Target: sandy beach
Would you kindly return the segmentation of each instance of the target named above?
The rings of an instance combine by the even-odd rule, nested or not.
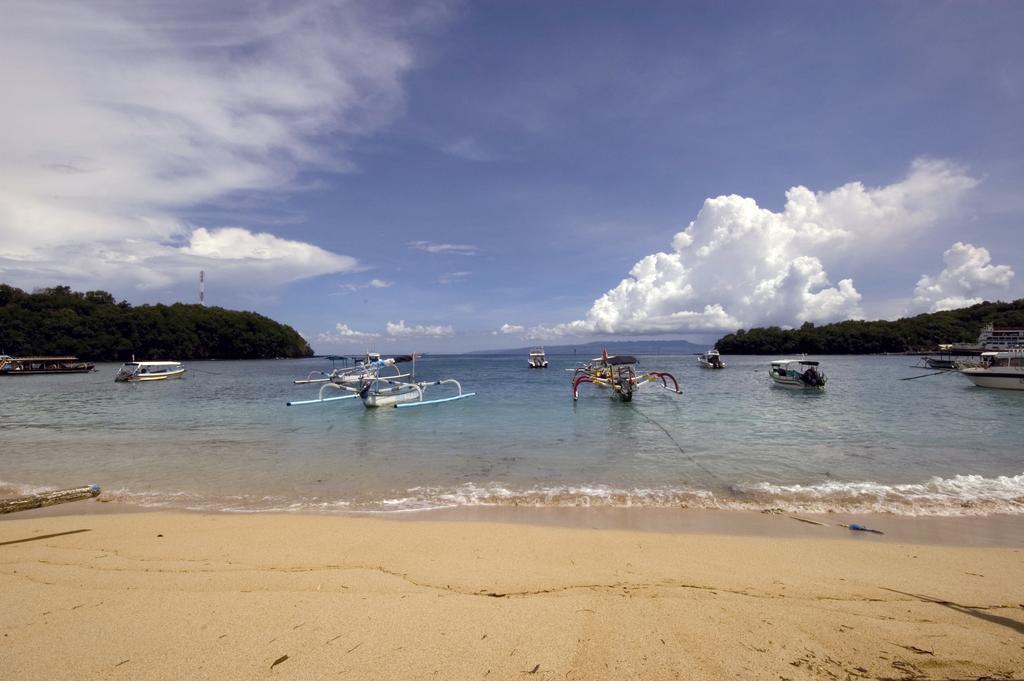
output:
[[[155,513],[59,514],[32,511],[0,520],[2,676],[14,679],[323,679],[611,679],[826,678],[939,679],[1024,677],[1024,549],[1013,545],[977,547],[903,542],[897,537],[853,537],[788,520],[783,535],[660,531],[422,518],[415,522],[353,517]]]

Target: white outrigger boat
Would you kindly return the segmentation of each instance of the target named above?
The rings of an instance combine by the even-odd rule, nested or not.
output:
[[[409,377],[410,373],[383,374],[398,362],[415,361],[415,354],[393,358],[369,360],[359,366],[360,374],[347,374],[337,380],[330,379],[323,381],[317,399],[287,402],[287,406],[306,406],[350,399],[360,398],[366,408],[391,407],[411,407],[450,402],[474,396],[476,393],[464,393],[461,384],[454,379],[421,382],[401,380]],[[426,388],[446,384],[455,385],[457,395],[428,400],[424,399]],[[329,390],[342,392],[342,395],[326,396]],[[353,376],[357,382],[353,385]]]
[[[411,355],[400,355],[382,360],[379,352],[367,352],[363,358],[353,367],[332,368],[332,372],[316,371],[310,372],[305,379],[295,379],[293,384],[313,384],[330,382],[351,387],[360,387],[364,378],[376,376],[386,371],[389,378],[399,378],[411,376],[407,373],[403,374],[396,365],[405,362],[415,362],[415,357]],[[338,356],[327,356],[333,363],[340,360],[347,361],[348,357]]]
[[[544,352],[543,348],[535,348],[530,351],[528,360],[530,368],[544,368],[548,367],[549,363]]]
[[[711,349],[704,353],[701,353],[698,357],[698,361],[703,368],[720,369],[725,368],[725,364],[721,360],[719,352],[715,349]]]
[[[824,389],[828,377],[820,370],[818,361],[801,359],[797,360],[791,359],[783,359],[781,360],[773,360],[770,365],[769,375],[775,385],[791,388],[804,389]]]
[[[115,376],[115,382],[140,382],[164,380],[183,377],[186,370],[178,361],[148,361],[124,363]]]
[[[983,352],[981,356],[982,362],[981,366],[961,367],[958,372],[980,387],[1014,390],[1024,390],[1024,349],[1011,349],[1011,350],[992,352]]]

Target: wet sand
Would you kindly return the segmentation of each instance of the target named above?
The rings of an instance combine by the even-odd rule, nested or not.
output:
[[[417,513],[415,522],[353,517],[155,513],[62,514],[27,512],[0,520],[0,624],[4,677],[24,679],[242,679],[265,678],[445,679],[898,678],[932,679],[1024,676],[1024,550],[1019,545],[963,546],[903,542],[892,534],[855,536],[847,530],[764,515],[753,519],[754,531],[662,531],[648,524],[642,529],[589,528],[595,517],[521,522],[450,521]],[[603,513],[604,522],[621,527],[631,514]],[[780,527],[782,534],[758,536],[761,527]]]

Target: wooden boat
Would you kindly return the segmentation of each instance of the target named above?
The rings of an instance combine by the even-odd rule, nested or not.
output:
[[[95,364],[79,361],[77,357],[69,356],[49,356],[13,357],[6,355],[0,355],[0,375],[16,376],[51,374],[87,373],[95,370]]]
[[[672,374],[665,372],[652,371],[641,374],[637,373],[637,359],[632,356],[620,356],[610,355],[604,350],[601,357],[595,358],[589,363],[575,368],[572,380],[573,399],[578,401],[578,391],[581,384],[588,383],[611,390],[611,396],[625,402],[631,401],[635,390],[647,383],[661,383],[661,387],[681,395],[678,383]],[[673,384],[672,388],[667,385],[670,379]]]
[[[818,361],[801,359],[800,360],[785,359],[771,361],[769,375],[775,385],[783,387],[801,389],[812,389],[823,390],[827,381],[827,376],[820,370]]]
[[[182,377],[186,370],[178,361],[145,361],[143,362],[130,362],[123,364],[115,376],[115,382],[142,382],[164,380]]]
[[[979,366],[959,368],[959,372],[979,387],[1013,390],[1024,390],[1024,349],[1015,349],[998,352],[984,352],[981,356],[983,363]]]

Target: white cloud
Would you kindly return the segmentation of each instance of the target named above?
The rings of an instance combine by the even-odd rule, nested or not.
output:
[[[438,283],[445,285],[462,282],[473,273],[469,271],[459,271],[455,272],[445,273],[438,278]]]
[[[410,241],[407,245],[414,249],[434,254],[450,254],[471,256],[477,254],[479,250],[478,246],[467,244],[459,244],[437,243],[426,241]]]
[[[364,283],[349,283],[340,285],[340,289],[346,292],[353,292],[359,290],[370,288],[377,289],[383,289],[393,286],[393,282],[379,279],[372,279],[368,282]]]
[[[923,275],[917,283],[911,305],[911,310],[932,312],[966,307],[983,301],[983,295],[995,294],[1008,288],[1015,272],[1007,265],[992,265],[990,253],[987,249],[958,241],[942,255],[946,267],[936,276]]]
[[[396,324],[389,321],[386,324],[386,332],[389,336],[402,338],[415,337],[433,337],[437,338],[454,336],[455,332],[452,326],[448,325],[421,325],[407,326],[404,320],[401,320]]]
[[[524,326],[505,323],[497,331],[493,332],[493,335],[503,334],[501,335],[518,334],[522,334],[526,332],[526,328]]]
[[[488,162],[497,160],[497,156],[483,147],[478,140],[472,137],[463,137],[443,147],[442,151],[452,156],[465,160],[475,162]]]
[[[321,333],[317,336],[317,341],[321,343],[342,343],[356,341],[368,340],[380,337],[379,333],[362,332],[351,329],[348,325],[342,323],[338,323],[334,331]]]
[[[853,259],[883,258],[949,213],[977,181],[952,163],[932,160],[915,160],[906,179],[888,186],[870,189],[855,181],[828,192],[814,192],[800,185],[789,190],[782,213],[759,207],[753,199],[733,195],[708,198],[695,219],[672,239],[672,251],[648,255],[635,264],[628,277],[595,301],[584,319],[548,327],[540,325],[526,330],[525,337],[534,339],[595,334],[638,333],[721,332],[764,324],[796,325],[804,321],[824,322],[861,317],[861,296],[849,277],[832,284],[826,268],[844,267]]]
[[[15,283],[67,283],[159,286],[184,277],[183,257],[231,261],[232,284],[251,286],[350,268],[354,261],[313,246],[239,228],[197,228],[180,217],[184,211],[230,198],[235,202],[257,192],[294,190],[300,183],[299,172],[310,168],[345,170],[350,166],[345,146],[391,121],[403,105],[402,77],[414,60],[402,24],[376,15],[372,4],[307,2],[253,5],[249,3],[141,3],[113,0],[54,3],[9,0],[0,23],[0,82],[4,83],[5,102],[0,117],[0,276]],[[286,262],[290,273],[268,281],[263,263]]]

